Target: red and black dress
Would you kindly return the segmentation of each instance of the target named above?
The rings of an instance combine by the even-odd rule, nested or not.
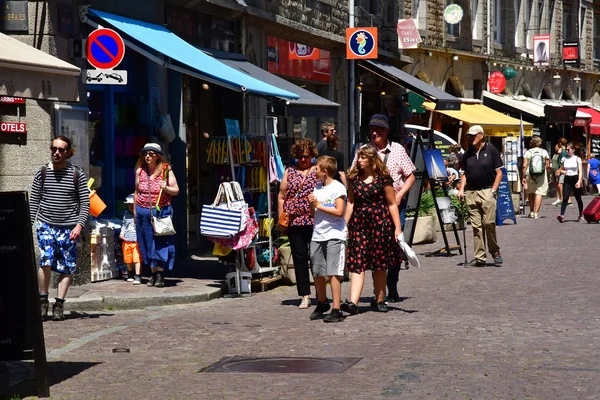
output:
[[[387,204],[384,187],[388,185],[393,185],[393,179],[389,177],[375,177],[371,183],[364,183],[357,177],[352,181],[354,204],[352,215],[348,225],[348,244],[347,267],[349,272],[360,273],[366,270],[379,271],[397,266],[401,261],[400,248],[395,238],[395,227]]]

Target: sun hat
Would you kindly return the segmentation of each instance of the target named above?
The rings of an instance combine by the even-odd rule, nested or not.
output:
[[[134,193],[133,193],[129,195],[128,195],[125,200],[124,204],[134,204]]]
[[[153,151],[158,154],[163,155],[163,152],[161,146],[157,143],[146,143],[142,149],[141,148],[140,153],[143,153],[147,151]]]
[[[484,134],[484,131],[481,125],[474,125],[468,130],[467,135],[475,135],[480,134],[478,133]]]
[[[370,123],[369,121],[369,126],[375,126],[382,127],[388,129],[389,129],[389,126],[388,119],[385,115],[381,114],[374,114],[371,118]]]

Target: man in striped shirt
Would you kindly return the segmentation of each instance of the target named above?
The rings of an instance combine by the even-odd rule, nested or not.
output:
[[[64,136],[58,136],[53,140],[50,148],[52,160],[48,165],[40,169],[36,174],[33,181],[30,198],[30,208],[31,222],[35,225],[40,253],[40,268],[38,273],[42,318],[47,318],[49,309],[48,292],[50,281],[51,271],[59,272],[58,295],[53,306],[53,320],[64,320],[63,310],[65,298],[73,276],[76,271],[76,243],[89,217],[89,200],[85,174],[67,161],[73,154],[71,140]]]

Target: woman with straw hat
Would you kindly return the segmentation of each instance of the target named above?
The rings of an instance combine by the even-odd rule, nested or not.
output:
[[[150,266],[152,273],[148,286],[164,287],[164,271],[173,269],[175,254],[174,236],[156,236],[152,224],[152,215],[162,218],[173,215],[171,204],[173,197],[179,195],[179,188],[174,173],[164,159],[161,146],[156,143],[148,143],[142,148],[135,170],[135,221],[139,250],[142,257],[143,263]]]

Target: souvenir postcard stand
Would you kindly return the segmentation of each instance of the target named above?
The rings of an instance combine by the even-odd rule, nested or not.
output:
[[[445,196],[448,196],[446,187],[438,181],[432,171],[428,171],[424,155],[426,150],[436,149],[433,138],[433,130],[428,131],[416,131],[416,137],[412,142],[410,153],[410,157],[416,168],[414,173],[415,177],[415,181],[408,194],[406,212],[409,213],[414,213],[415,217],[406,220],[404,228],[404,236],[407,243],[412,246],[421,198],[422,193],[427,181],[430,186],[435,205],[437,216],[444,242],[444,248],[427,254],[426,256],[444,255],[449,257],[454,255],[452,250],[458,250],[459,254],[463,254],[455,222],[451,223],[457,245],[450,247],[442,219],[441,211],[437,201],[436,188],[441,187]],[[435,169],[435,163],[432,164]]]
[[[235,287],[238,292],[233,295],[240,296],[248,295],[250,291],[249,285],[244,285],[243,278],[243,272],[248,271],[261,275],[274,273],[277,269],[273,264],[273,242],[272,229],[268,229],[267,235],[261,237],[250,245],[255,256],[255,267],[250,269],[246,265],[245,255],[244,253],[246,249],[237,250],[235,260]],[[236,167],[243,167],[242,163],[235,163],[233,138],[241,138],[239,123],[237,120],[225,119],[226,124],[228,151],[228,162],[231,169],[231,176],[234,178],[240,174],[236,174]],[[268,167],[265,167],[266,179],[267,213],[258,215],[258,218],[273,218],[271,195],[272,191],[271,184],[271,178]],[[272,150],[269,145],[269,138],[273,132],[273,122],[271,117],[265,117],[265,132],[266,152],[265,156],[268,161]],[[256,256],[256,246],[266,246],[268,253],[268,266],[263,267],[259,263]],[[250,188],[243,191],[253,190],[256,188]],[[272,146],[277,145],[273,139]],[[248,290],[244,290],[246,286],[248,286]]]

